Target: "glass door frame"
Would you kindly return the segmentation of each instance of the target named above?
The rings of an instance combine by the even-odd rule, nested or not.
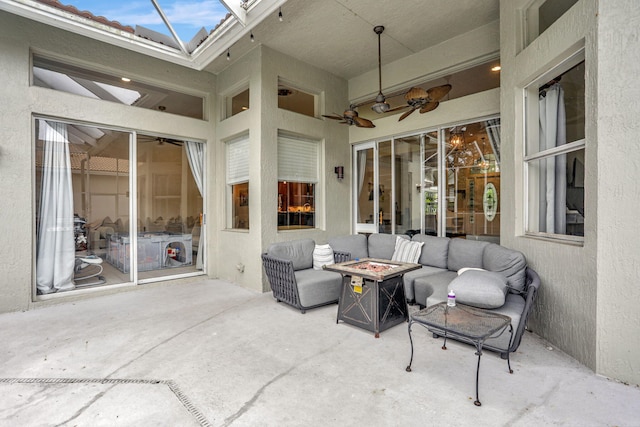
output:
[[[376,141],[371,141],[364,143],[353,145],[352,155],[353,165],[352,169],[353,173],[352,186],[352,207],[353,229],[355,234],[362,233],[378,233],[379,221],[376,212],[378,212],[379,206],[378,197],[373,197],[372,223],[358,223],[359,196],[361,191],[358,187],[358,152],[369,150],[373,150],[373,190],[377,195],[378,181],[379,183],[378,172],[378,145]]]
[[[446,134],[449,129],[455,126],[463,126],[473,123],[495,119],[499,119],[501,115],[497,114],[470,119],[460,120],[450,124],[443,124],[430,128],[413,132],[380,138],[374,140],[353,145],[352,156],[352,206],[352,221],[354,233],[379,233],[379,218],[376,214],[379,210],[379,197],[373,197],[373,219],[372,224],[366,223],[358,223],[358,200],[360,191],[358,187],[358,153],[364,150],[373,149],[373,191],[377,194],[379,186],[379,143],[386,141],[391,141],[391,155],[394,159],[396,140],[416,135],[420,140],[420,184],[420,232],[424,233],[426,228],[425,185],[425,171],[426,141],[430,133],[436,133],[438,138],[437,145],[437,177],[438,181],[437,192],[436,225],[436,235],[441,236],[446,236],[447,230],[448,183]],[[392,191],[391,205],[393,206],[397,198],[395,182],[395,161],[391,162]],[[392,208],[391,215],[391,233],[395,235],[396,227],[395,212]]]

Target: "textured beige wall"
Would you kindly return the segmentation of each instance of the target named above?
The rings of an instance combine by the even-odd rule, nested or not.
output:
[[[29,85],[30,67],[30,50],[93,67],[118,75],[122,73],[154,84],[205,96],[214,92],[215,78],[209,74],[196,72],[33,22],[4,12],[0,12],[0,72],[2,76],[0,111],[0,168],[1,174],[0,187],[3,203],[0,209],[0,233],[6,242],[12,243],[0,246],[0,287],[2,294],[0,301],[0,312],[26,310],[34,307],[83,297],[83,292],[66,295],[61,294],[50,301],[32,301],[33,275],[34,204],[33,143],[33,114],[76,120],[120,128],[159,132],[202,140],[214,139],[211,122],[176,116],[154,111],[86,98]],[[113,288],[92,293],[115,292]]]
[[[637,304],[640,299],[640,287],[638,283],[640,275],[640,225],[637,214],[640,207],[639,147],[638,136],[640,132],[640,27],[640,8],[637,0],[600,0],[598,12],[597,128],[595,154],[597,166],[592,169],[597,177],[597,193],[590,193],[586,198],[595,199],[597,194],[597,294],[597,355],[596,360],[598,373],[631,383],[640,384],[640,311]]]
[[[342,79],[263,46],[259,46],[219,75],[217,83],[223,94],[225,89],[236,87],[244,82],[250,82],[250,109],[217,124],[217,140],[219,144],[217,165],[220,190],[218,200],[221,206],[225,206],[224,193],[224,141],[242,133],[249,132],[251,150],[250,165],[250,192],[249,196],[250,230],[231,230],[226,228],[224,217],[217,219],[219,242],[216,251],[225,255],[215,262],[217,274],[220,278],[232,281],[250,289],[265,291],[271,290],[263,275],[260,255],[272,242],[306,238],[311,238],[320,243],[325,241],[329,235],[349,234],[350,212],[349,191],[350,173],[348,133],[347,127],[336,123],[291,112],[277,108],[277,90],[279,77],[300,88],[320,95],[321,112],[341,110],[346,103],[347,82]],[[321,141],[324,148],[322,162],[320,183],[317,189],[318,203],[317,219],[319,228],[305,230],[277,231],[277,141],[278,129]],[[345,165],[345,178],[342,182],[336,179],[333,168],[338,165]],[[240,264],[245,267],[243,273],[236,267]],[[222,108],[222,95],[217,107]]]
[[[595,370],[597,312],[596,307],[596,222],[595,175],[587,172],[585,186],[589,192],[585,199],[585,236],[584,247],[559,242],[524,237],[525,211],[525,196],[523,180],[523,87],[547,70],[548,64],[556,62],[581,44],[585,45],[587,85],[586,152],[586,171],[597,170],[595,151],[596,145],[594,76],[597,68],[595,0],[582,0],[525,49],[521,50],[520,32],[522,23],[519,19],[521,8],[531,2],[524,1],[501,1],[501,55],[502,73],[501,77],[502,155],[503,162],[502,181],[516,183],[511,186],[502,185],[501,243],[524,252],[529,263],[540,275],[542,283],[529,326],[534,331],[581,362]]]
[[[551,27],[521,51],[519,12],[531,2],[503,0],[501,4],[502,124],[503,182],[514,182],[515,186],[503,186],[502,243],[525,252],[530,265],[541,275],[542,284],[530,326],[534,331],[598,373],[636,384],[640,383],[640,339],[638,335],[640,316],[636,303],[640,292],[637,284],[639,243],[637,238],[639,225],[635,213],[639,205],[638,171],[634,142],[638,135],[639,86],[637,80],[640,55],[637,23],[640,15],[636,0],[611,1],[581,0]],[[545,70],[545,64],[556,63],[579,45],[584,45],[586,61],[586,118],[585,231],[584,246],[524,237],[525,206],[522,159],[523,153],[523,87]]]

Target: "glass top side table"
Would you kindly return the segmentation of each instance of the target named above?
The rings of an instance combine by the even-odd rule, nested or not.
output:
[[[416,323],[425,327],[436,335],[441,335],[444,339],[442,349],[446,351],[446,341],[449,336],[473,344],[477,350],[476,354],[478,357],[476,373],[476,399],[473,403],[477,406],[481,406],[479,399],[478,388],[479,370],[483,344],[487,339],[501,336],[508,328],[512,340],[513,334],[513,329],[511,325],[511,317],[460,304],[453,306],[448,306],[446,301],[423,309],[411,315],[408,326],[408,330],[411,346],[411,356],[409,364],[405,370],[410,373],[414,353],[411,332],[412,325]],[[507,353],[507,360],[509,373],[513,373],[510,366],[509,353]]]

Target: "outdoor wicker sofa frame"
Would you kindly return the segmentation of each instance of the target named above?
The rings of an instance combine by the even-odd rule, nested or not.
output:
[[[338,303],[338,299],[311,306],[303,306],[300,302],[299,293],[293,265],[293,261],[270,256],[266,253],[262,253],[262,258],[263,264],[274,298],[279,302],[283,302],[292,306],[298,309],[304,314],[306,310],[326,305]],[[352,260],[350,253],[334,251],[334,259],[336,263]]]

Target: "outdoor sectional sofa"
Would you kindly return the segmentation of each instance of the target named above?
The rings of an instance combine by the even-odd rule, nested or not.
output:
[[[490,242],[433,236],[417,234],[413,236],[379,234],[365,235],[358,234],[329,238],[328,243],[333,252],[335,262],[366,258],[389,260],[393,259],[398,238],[413,242],[420,247],[419,263],[422,268],[405,274],[403,279],[407,301],[423,307],[445,301],[449,290],[454,288],[459,302],[509,316],[512,320],[513,338],[508,333],[486,341],[483,347],[500,353],[504,357],[518,348],[540,283],[538,274],[526,265],[526,259],[522,253]],[[262,256],[264,268],[275,298],[299,309],[304,313],[307,309],[337,302],[342,284],[341,274],[313,268],[315,243],[311,238],[292,241],[273,243]]]

